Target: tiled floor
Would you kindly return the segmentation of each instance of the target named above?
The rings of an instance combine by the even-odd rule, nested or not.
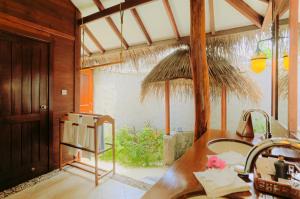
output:
[[[109,177],[102,179],[100,185],[96,187],[93,180],[93,175],[88,174],[72,168],[70,168],[65,171],[59,173],[58,175],[39,183],[34,186],[15,194],[8,197],[8,199],[92,199],[96,198],[107,199],[139,199],[143,195],[145,191],[129,185],[120,182]]]

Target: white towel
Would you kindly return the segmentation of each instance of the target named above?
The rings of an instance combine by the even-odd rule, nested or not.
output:
[[[201,184],[205,190],[207,197],[211,198],[215,198],[227,195],[232,193],[239,192],[249,191],[250,189],[250,185],[245,182],[236,175],[238,174],[233,171],[233,170],[229,168],[226,168],[222,170],[218,169],[209,169],[203,172],[194,172],[194,174],[197,179]]]
[[[83,147],[87,148],[94,151],[94,129],[86,127],[89,126],[93,126],[95,125],[95,121],[94,116],[84,115],[82,117],[80,128],[80,134],[82,137],[82,141]],[[90,159],[93,157],[91,153],[87,152],[83,152],[83,156],[88,158]]]
[[[72,121],[68,121],[68,120],[64,122],[63,134],[62,138],[63,142],[67,143],[72,144],[74,143],[75,137],[74,138],[73,124],[72,126],[73,122]]]
[[[80,138],[79,131],[79,127],[74,125],[73,126],[73,132],[74,136],[72,144],[77,145],[79,145]],[[80,122],[80,116],[79,114],[69,113],[68,116],[68,121],[70,121],[74,123],[79,124]]]

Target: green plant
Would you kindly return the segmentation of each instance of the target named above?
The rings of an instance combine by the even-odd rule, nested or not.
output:
[[[130,166],[140,166],[145,167],[162,165],[163,151],[163,133],[156,130],[150,127],[150,125],[146,125],[142,130],[137,132],[134,128],[122,128],[117,132],[115,141],[116,145],[116,161],[123,165]],[[112,151],[106,153],[99,158],[102,160],[112,160]],[[111,140],[111,138],[107,137],[106,140]]]

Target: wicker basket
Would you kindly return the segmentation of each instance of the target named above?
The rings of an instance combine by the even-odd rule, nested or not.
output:
[[[274,181],[262,179],[260,174],[258,173],[257,172],[255,168],[254,173],[254,185],[255,189],[261,192],[266,193],[273,195],[274,195],[287,198],[300,199],[300,190],[292,188],[292,186]]]

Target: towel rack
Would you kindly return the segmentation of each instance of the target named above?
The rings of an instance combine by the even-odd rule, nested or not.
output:
[[[93,126],[89,125],[88,124],[87,128],[94,129],[94,150],[84,147],[78,146],[74,144],[63,142],[61,126],[68,120],[68,114],[66,114],[60,119],[59,124],[59,168],[61,171],[63,167],[67,165],[77,168],[95,175],[95,185],[97,186],[99,183],[99,179],[111,173],[115,174],[115,122],[113,118],[107,115],[103,115],[84,113],[72,113],[70,114],[77,114],[81,117],[86,116],[93,116],[95,121]],[[91,165],[80,161],[79,157],[72,159],[74,160],[68,161],[63,163],[62,158],[63,158],[62,149],[63,146],[65,146],[73,148],[78,149],[94,154],[95,160],[95,165]],[[99,140],[98,127],[106,123],[112,124],[112,143],[104,143],[110,147],[103,150],[99,149]],[[98,156],[110,150],[112,150],[113,162],[113,166],[112,170],[106,170],[98,168]],[[79,123],[72,123],[72,126],[79,126]],[[84,167],[88,167],[94,169],[94,171],[89,170]],[[78,165],[82,165],[82,167]]]

